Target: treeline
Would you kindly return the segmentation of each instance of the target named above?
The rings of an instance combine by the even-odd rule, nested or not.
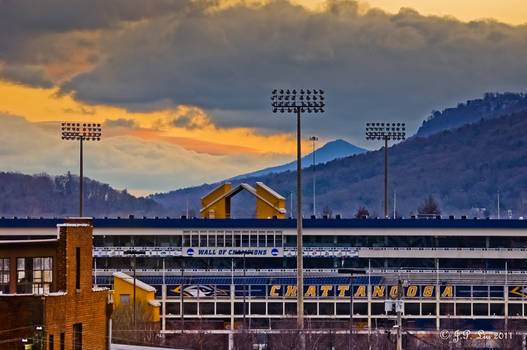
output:
[[[442,111],[432,111],[431,115],[423,122],[416,135],[419,136],[427,136],[445,130],[457,128],[465,124],[477,122],[481,119],[490,119],[519,112],[527,109],[527,94],[523,93],[486,93],[482,99],[469,100],[464,103],[460,103],[454,108],[448,108]]]
[[[79,177],[69,173],[62,176],[50,176],[46,174],[28,175],[13,173],[0,172],[0,216],[10,217],[15,216],[24,217],[28,216],[37,217],[60,217],[78,215],[79,201]],[[125,190],[121,191],[113,189],[108,185],[86,178],[84,178],[84,215],[100,217],[109,216],[148,215],[163,215],[166,211],[162,206],[151,199],[145,198],[136,198]]]

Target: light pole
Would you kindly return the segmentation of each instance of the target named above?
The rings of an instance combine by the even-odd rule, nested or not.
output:
[[[136,328],[136,256],[139,255],[143,255],[147,252],[133,249],[132,250],[128,250],[124,252],[124,255],[132,255],[133,257],[133,319],[134,331]]]
[[[353,275],[360,274],[366,274],[366,270],[362,269],[354,268],[340,268],[342,269],[338,269],[338,273],[345,274],[349,274],[350,276],[350,304],[349,308],[350,316],[349,329],[349,333],[348,350],[352,350],[352,346],[353,322],[353,311],[354,313],[353,306]]]
[[[301,338],[300,349],[302,350],[306,347],[303,336],[304,322],[304,308],[303,299],[304,295],[303,280],[303,252],[302,229],[302,203],[301,180],[301,113],[323,113],[325,105],[324,90],[291,90],[275,89],[272,92],[271,102],[272,100],[273,113],[296,113],[297,119],[297,318],[299,331],[302,335]]]
[[[402,292],[403,284],[400,278],[398,279],[397,300],[396,306],[397,320],[397,344],[396,349],[398,350],[402,350],[402,321],[401,316],[403,309],[402,297],[403,293]]]
[[[384,217],[388,219],[388,148],[388,140],[405,140],[405,123],[366,123],[366,140],[384,140],[385,143],[384,148],[384,209]]]
[[[315,175],[316,177],[315,169],[316,163],[315,152],[316,154],[315,148],[315,144],[317,140],[318,142],[318,137],[316,136],[312,136],[309,140],[313,142],[313,150],[312,154],[313,164],[313,216],[317,217],[316,216],[316,195],[315,191],[316,187],[316,180]]]
[[[100,141],[102,134],[101,124],[95,123],[79,123],[61,122],[61,136],[63,140],[78,140],[80,147],[80,161],[79,190],[79,216],[83,218],[83,141]]]

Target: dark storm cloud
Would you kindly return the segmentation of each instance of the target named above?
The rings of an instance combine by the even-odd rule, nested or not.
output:
[[[270,116],[269,93],[275,87],[297,87],[322,88],[327,91],[327,114],[306,119],[306,132],[316,132],[328,137],[336,136],[362,138],[364,122],[368,120],[406,120],[413,129],[431,110],[453,105],[467,98],[479,97],[486,91],[527,90],[527,26],[512,26],[490,21],[464,23],[452,18],[426,17],[406,8],[394,15],[375,9],[363,13],[355,1],[330,1],[325,11],[316,13],[280,0],[261,6],[241,5],[220,9],[207,2],[122,0],[107,1],[53,0],[44,2],[0,0],[0,61],[11,63],[23,60],[30,68],[35,61],[47,63],[53,54],[63,61],[79,46],[99,57],[89,58],[95,68],[74,78],[62,86],[64,92],[74,92],[77,98],[92,103],[105,103],[139,110],[158,105],[194,105],[208,110],[218,126],[245,126],[274,130],[291,130],[289,119]],[[83,37],[79,32],[101,29],[105,32],[98,40]],[[28,76],[18,72],[26,81],[33,77],[36,84],[44,84],[37,74]],[[137,22],[132,26],[124,23]]]
[[[42,88],[49,88],[53,86],[51,82],[46,78],[44,73],[41,67],[19,65],[15,64],[10,65],[6,65],[5,67],[0,67],[0,76],[7,80],[18,83],[23,84],[29,85]]]
[[[361,15],[356,2],[342,1],[331,2],[325,12],[313,13],[284,1],[277,1],[261,7],[238,6],[218,11],[200,13],[186,18],[169,16],[161,17],[138,26],[134,30],[109,40],[106,54],[112,58],[91,72],[78,76],[66,85],[64,89],[75,91],[78,98],[91,102],[114,104],[123,106],[169,99],[176,104],[192,104],[214,112],[215,123],[228,126],[243,125],[270,128],[289,127],[288,123],[269,118],[250,118],[253,110],[256,115],[269,110],[269,94],[273,87],[306,87],[327,89],[328,113],[307,123],[307,128],[332,136],[361,135],[365,120],[407,120],[413,127],[433,109],[456,103],[466,98],[477,97],[487,91],[526,89],[527,76],[527,26],[514,27],[492,21],[463,23],[452,18],[425,17],[412,10],[403,10],[394,16],[375,9]],[[229,111],[241,117],[228,117]]]
[[[0,72],[0,77],[31,85],[37,86],[50,85],[52,80],[43,73],[42,67],[51,64],[66,64],[79,50],[94,45],[94,36],[87,38],[85,32],[117,30],[125,24],[172,14],[182,15],[207,8],[208,4],[207,0],[201,1],[179,0],[74,0],[48,0],[44,1],[22,0],[0,0],[0,62],[4,67]],[[98,58],[95,54],[85,60],[95,62]]]
[[[112,27],[123,21],[135,21],[152,18],[188,8],[190,4],[197,9],[208,4],[203,1],[191,2],[187,0],[152,0],[148,1],[140,0],[50,0],[43,1],[24,0],[0,0],[0,28],[12,33],[25,32],[33,32],[37,33],[48,32],[64,32],[76,30],[92,30]]]

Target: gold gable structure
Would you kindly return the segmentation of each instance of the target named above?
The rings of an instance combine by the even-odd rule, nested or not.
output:
[[[243,190],[247,191],[256,197],[256,215],[258,219],[266,219],[276,217],[281,219],[285,218],[286,211],[285,206],[285,198],[261,182],[256,182],[256,189],[246,183],[242,183],[231,189],[231,183],[225,183],[219,186],[201,198],[201,214],[202,218],[219,219],[231,218],[231,198]]]

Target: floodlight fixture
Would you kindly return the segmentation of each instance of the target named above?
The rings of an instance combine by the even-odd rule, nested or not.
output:
[[[398,141],[405,140],[406,136],[406,127],[405,123],[397,122],[388,123],[380,122],[371,122],[366,124],[365,135],[367,140],[384,140],[385,144],[384,149],[385,157],[384,196],[384,217],[388,219],[388,141],[391,140]]]
[[[80,161],[79,190],[79,216],[83,217],[83,141],[100,141],[102,136],[102,126],[100,123],[82,122],[61,122],[61,136],[62,140],[75,141],[79,141],[80,153]]]
[[[406,128],[405,123],[366,123],[366,140],[404,140],[406,137]]]
[[[297,93],[296,89],[289,90],[291,89],[282,90],[274,89],[272,92],[271,101],[272,101],[271,105],[274,113],[324,113],[325,101],[324,91],[319,89],[309,90],[300,89]]]
[[[303,275],[303,251],[302,228],[302,213],[301,168],[301,113],[321,113],[325,112],[325,94],[323,90],[319,89],[302,89],[273,89],[271,95],[271,105],[273,113],[295,113],[297,117],[297,291],[297,318],[299,330],[301,333],[299,348],[305,350],[305,339],[302,333],[304,328],[304,314]]]

